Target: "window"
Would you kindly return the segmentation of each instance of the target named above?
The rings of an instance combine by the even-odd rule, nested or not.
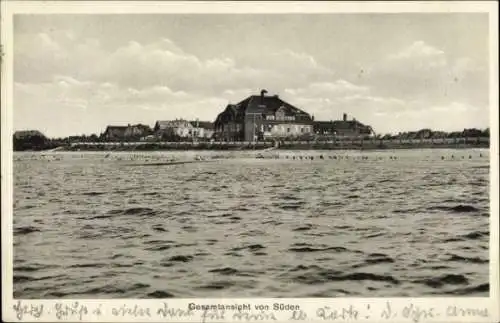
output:
[[[301,133],[304,133],[304,128],[302,126],[300,129]]]
[[[291,132],[290,131],[290,128],[287,128],[287,133]]]

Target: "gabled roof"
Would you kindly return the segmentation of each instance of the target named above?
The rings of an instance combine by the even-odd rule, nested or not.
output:
[[[282,100],[276,95],[270,96],[265,96],[253,95],[240,102],[236,106],[240,109],[244,109],[245,113],[256,113],[271,114],[275,114],[277,110],[283,107],[286,114],[295,115],[300,114],[305,116],[309,116],[309,114],[286,102]]]
[[[107,126],[105,133],[112,133],[116,135],[124,135],[128,127],[129,126]]]
[[[130,126],[133,127],[139,128],[145,130],[151,129],[149,125],[140,124],[137,124]]]
[[[212,129],[214,128],[214,124],[212,122],[204,121],[192,121],[190,122],[193,127],[197,127],[205,129]]]
[[[246,114],[255,114],[270,115],[275,114],[278,109],[282,108],[286,116],[301,116],[295,121],[302,122],[310,122],[312,119],[310,115],[304,111],[282,100],[276,95],[268,96],[252,95],[236,104],[230,104],[226,106],[225,110],[218,115],[215,123],[217,124],[227,119],[242,120]]]
[[[155,128],[162,130],[170,128],[181,128],[179,127],[186,128],[193,128],[192,124],[188,121],[184,120],[167,120],[165,121],[157,121],[155,125]]]

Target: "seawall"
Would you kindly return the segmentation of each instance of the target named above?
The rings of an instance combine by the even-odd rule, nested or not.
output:
[[[265,142],[86,142],[74,143],[65,147],[61,147],[61,150],[72,151],[145,151],[168,150],[259,150],[273,148],[279,149],[300,150],[370,150],[393,149],[418,149],[441,148],[463,149],[468,148],[489,148],[489,138],[447,138],[445,139],[408,139],[374,140],[343,140],[321,141],[282,141],[278,144],[269,141]]]

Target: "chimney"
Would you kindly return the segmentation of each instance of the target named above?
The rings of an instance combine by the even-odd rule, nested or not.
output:
[[[347,121],[347,115],[345,112],[343,115],[343,121]]]
[[[267,90],[263,89],[261,91],[261,104],[264,104],[264,96],[267,92]]]

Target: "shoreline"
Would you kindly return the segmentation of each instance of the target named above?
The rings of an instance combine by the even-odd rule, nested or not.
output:
[[[181,147],[177,146],[163,147],[150,147],[146,146],[142,147],[125,146],[109,147],[88,146],[68,147],[61,147],[56,149],[42,150],[22,150],[25,151],[56,152],[94,152],[98,151],[107,152],[141,152],[164,151],[247,151],[249,152],[254,151],[258,152],[265,151],[304,151],[315,150],[338,151],[372,151],[395,150],[408,150],[431,149],[490,149],[489,144],[471,144],[449,145],[390,145],[384,146],[374,145],[358,147],[358,146],[345,145],[341,147],[335,146],[316,144],[310,145],[292,145],[277,147],[276,148],[267,146],[261,147],[257,146],[253,147],[241,147],[229,146],[205,147],[201,146]]]
[[[398,139],[384,140],[380,139],[368,140],[342,140],[320,141],[287,141],[273,142],[269,141],[263,142],[87,142],[65,143],[54,143],[37,147],[29,146],[25,149],[13,150],[16,151],[41,151],[45,152],[70,151],[163,151],[252,151],[278,150],[282,151],[291,150],[325,150],[340,151],[353,150],[362,151],[385,150],[418,149],[468,149],[481,148],[486,149],[490,148],[490,142],[489,138],[446,138],[444,139]]]

